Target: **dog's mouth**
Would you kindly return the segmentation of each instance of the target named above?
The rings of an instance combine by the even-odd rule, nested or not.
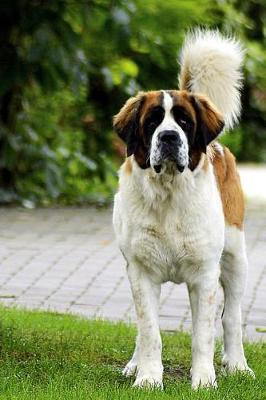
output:
[[[164,173],[172,175],[179,174],[183,173],[183,172],[188,165],[188,158],[187,149],[183,146],[175,146],[162,143],[157,150],[156,157],[152,157],[150,161],[152,162],[150,164],[156,174],[164,174]]]
[[[155,167],[153,167],[156,173],[160,173],[162,168],[162,165],[160,164],[156,165],[153,166]]]
[[[152,165],[153,168],[156,173],[159,174],[162,172],[170,173],[169,172],[173,173],[177,171],[181,174],[183,172],[186,166],[186,158],[185,158],[183,153],[181,152],[179,147],[175,147],[167,145],[168,144],[162,144],[160,150],[160,157],[157,158],[157,162]]]
[[[156,164],[158,165],[154,165],[153,168],[158,175],[161,172],[162,168],[162,164]],[[185,167],[186,166],[180,165],[180,164],[176,162],[175,165],[178,171],[181,173],[184,171]]]

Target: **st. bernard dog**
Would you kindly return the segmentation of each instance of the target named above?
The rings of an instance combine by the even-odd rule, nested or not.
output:
[[[127,271],[134,300],[138,323],[138,332],[134,354],[123,371],[126,376],[136,374],[135,386],[162,387],[163,367],[161,359],[162,346],[158,318],[158,310],[161,284],[168,281],[179,283],[185,282],[188,289],[192,313],[192,387],[207,386],[217,386],[213,362],[214,352],[214,329],[217,287],[220,279],[225,298],[222,320],[224,331],[224,346],[223,365],[231,372],[238,370],[252,372],[247,364],[242,343],[241,318],[241,299],[246,281],[247,263],[243,226],[244,214],[244,199],[234,157],[228,149],[215,141],[224,128],[231,128],[238,119],[240,111],[241,66],[243,59],[243,52],[240,45],[235,39],[221,36],[217,31],[197,31],[187,37],[181,55],[181,69],[179,79],[180,90],[166,90],[141,92],[128,100],[114,119],[114,129],[127,145],[127,157],[120,170],[119,189],[114,201],[113,222],[116,235],[120,248],[127,262]]]

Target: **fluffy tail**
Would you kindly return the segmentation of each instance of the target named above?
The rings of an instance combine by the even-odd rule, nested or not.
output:
[[[180,89],[185,89],[192,92],[197,92],[207,95],[217,108],[223,114],[226,128],[232,128],[239,118],[241,109],[240,94],[240,90],[242,86],[242,76],[241,67],[243,62],[244,52],[239,42],[233,38],[222,36],[218,31],[198,30],[187,36],[181,53],[181,69],[179,79]]]

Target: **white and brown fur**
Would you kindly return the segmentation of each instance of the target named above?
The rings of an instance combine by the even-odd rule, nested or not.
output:
[[[180,90],[143,92],[128,100],[114,119],[114,127],[127,146],[127,158],[120,170],[119,189],[114,201],[113,223],[118,243],[127,262],[127,270],[135,305],[138,322],[138,332],[134,354],[124,370],[125,376],[136,374],[135,386],[162,386],[163,368],[161,357],[162,346],[158,318],[158,308],[161,284],[168,281],[187,284],[191,304],[193,328],[192,337],[192,387],[216,385],[216,378],[213,364],[214,340],[215,301],[219,278],[224,290],[225,300],[223,317],[224,337],[224,349],[223,364],[231,372],[238,370],[252,372],[247,365],[242,343],[241,318],[241,299],[244,290],[247,268],[247,261],[243,228],[244,210],[243,195],[234,157],[229,150],[214,141],[225,127],[231,127],[240,113],[239,91],[241,78],[240,68],[243,54],[237,41],[221,37],[217,32],[198,31],[187,39],[181,56]]]

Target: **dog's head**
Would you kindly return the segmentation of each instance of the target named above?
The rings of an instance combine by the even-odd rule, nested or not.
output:
[[[161,91],[141,92],[135,97],[130,98],[114,118],[114,127],[120,137],[127,144],[127,156],[134,154],[135,159],[140,167],[144,169],[151,166],[158,174],[167,165],[175,165],[177,170],[181,173],[187,167],[194,169],[200,158],[201,153],[206,151],[208,144],[215,139],[222,130],[224,125],[223,119],[221,115],[205,96],[190,93],[186,91],[176,91]]]

